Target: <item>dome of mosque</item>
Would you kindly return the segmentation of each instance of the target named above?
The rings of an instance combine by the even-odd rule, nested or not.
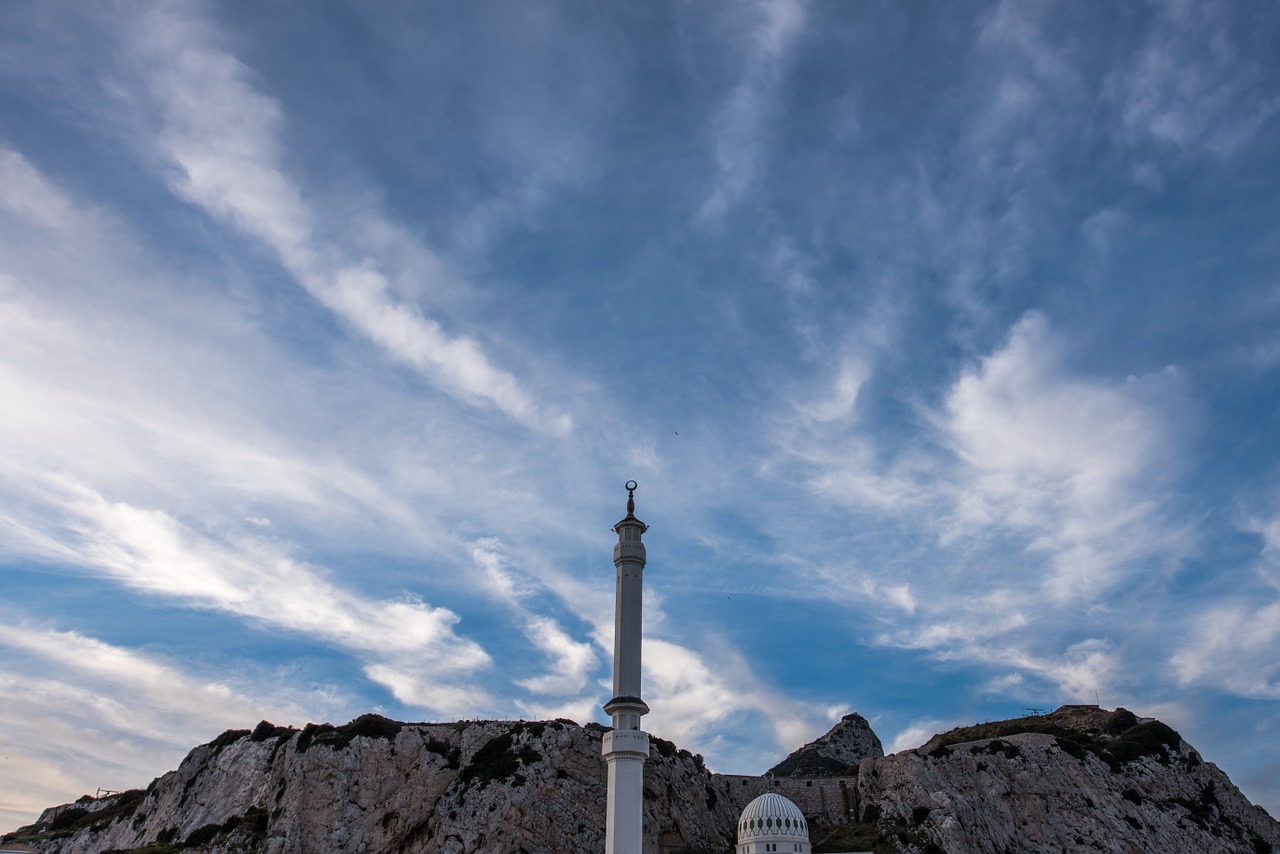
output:
[[[810,851],[807,823],[799,808],[787,798],[774,792],[766,792],[753,800],[743,809],[738,826],[738,854],[754,854],[758,852],[786,852],[806,854]]]

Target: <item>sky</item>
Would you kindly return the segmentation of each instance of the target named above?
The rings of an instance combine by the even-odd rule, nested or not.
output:
[[[760,773],[853,710],[865,715],[890,751],[911,748],[948,728],[1076,702],[1118,706],[1168,722],[1273,815],[1280,816],[1280,8],[1266,2],[693,2],[311,2],[20,0],[0,5],[0,692],[0,829],[89,792],[141,787],[227,728],[346,721],[370,711],[409,721],[566,718],[600,722],[611,690],[615,534],[631,478],[646,533],[644,726],[728,773]]]

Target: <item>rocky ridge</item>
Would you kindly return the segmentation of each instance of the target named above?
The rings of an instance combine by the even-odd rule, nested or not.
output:
[[[193,750],[179,766],[144,789],[49,808],[36,824],[3,837],[4,842],[24,842],[47,854],[191,854],[352,852],[356,854],[597,852],[604,842],[605,766],[599,754],[603,727],[566,721],[405,724],[368,714],[341,727],[311,724],[300,731],[263,722],[254,730],[233,730]],[[1280,824],[1241,795],[1228,778],[1167,726],[1120,711],[1066,706],[1050,715],[986,724],[940,734],[918,749],[885,757],[865,720],[854,714],[783,762],[842,763],[842,775],[780,776],[774,786],[797,803],[809,819],[815,852],[865,850],[922,854],[1094,851],[1122,854],[1177,851],[1268,854],[1280,849]],[[767,789],[766,778],[712,774],[697,756],[655,737],[645,772],[645,851],[661,854],[732,851],[737,816],[749,800]]]
[[[856,713],[845,715],[828,733],[796,750],[785,759],[765,773],[778,777],[823,777],[856,774],[859,763],[864,759],[884,756],[882,744],[864,717]]]

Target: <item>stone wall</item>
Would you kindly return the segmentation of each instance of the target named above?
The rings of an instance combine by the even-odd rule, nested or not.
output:
[[[754,798],[772,789],[794,802],[809,819],[827,824],[841,824],[855,819],[859,812],[857,777],[799,778],[769,778],[756,776],[714,774],[713,781],[725,787],[731,798],[743,808]]]

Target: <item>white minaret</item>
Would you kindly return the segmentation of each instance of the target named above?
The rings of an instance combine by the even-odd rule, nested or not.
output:
[[[618,535],[618,543],[613,547],[616,578],[613,696],[603,708],[612,718],[613,730],[604,735],[602,750],[608,769],[607,821],[605,854],[642,854],[643,822],[643,768],[649,753],[649,737],[640,728],[640,718],[650,710],[641,698],[642,582],[646,558],[642,535],[648,527],[634,516],[634,481],[628,481],[627,516],[612,528]]]

